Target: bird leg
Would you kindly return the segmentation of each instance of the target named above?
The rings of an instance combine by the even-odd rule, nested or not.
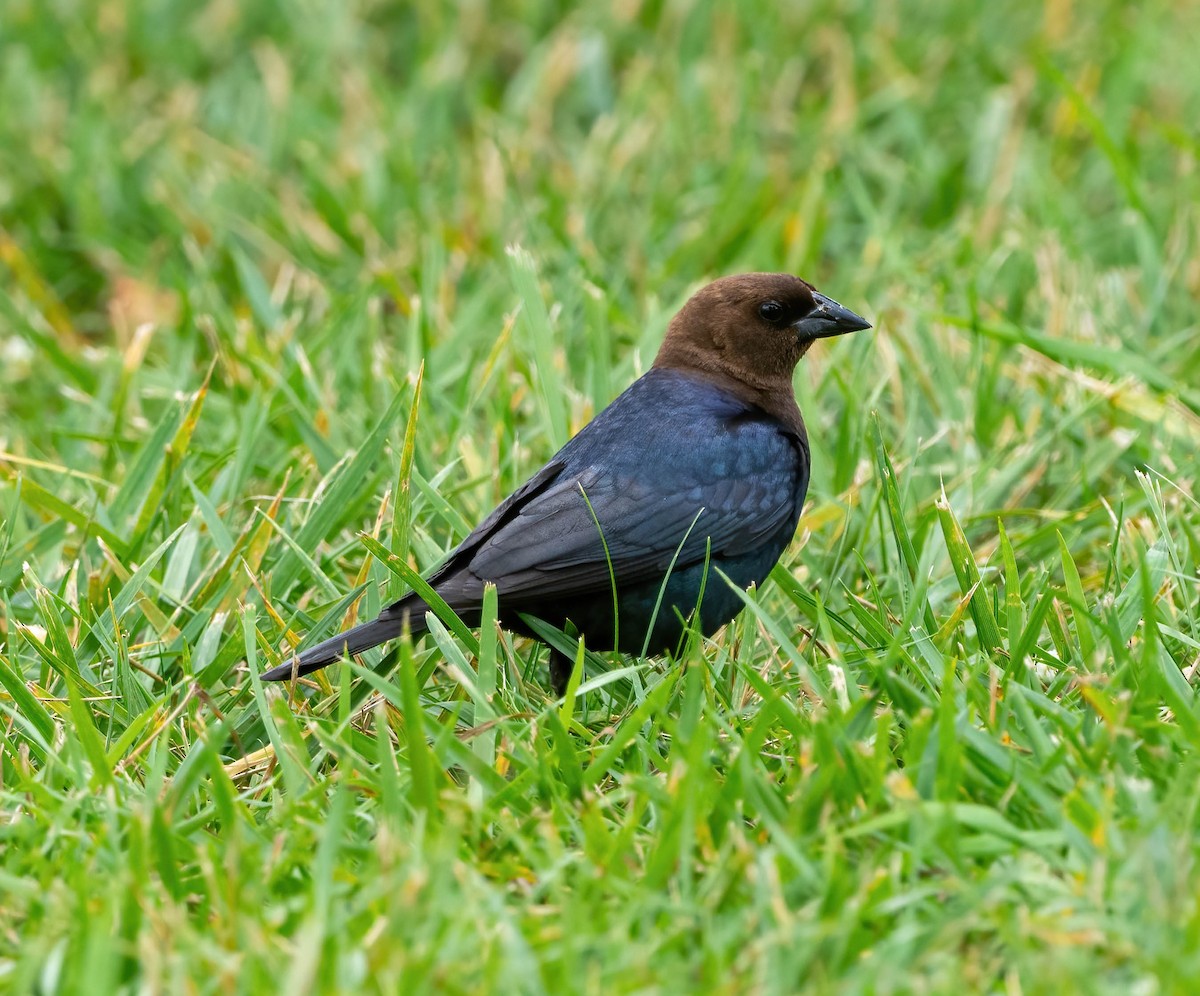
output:
[[[555,648],[550,649],[549,666],[551,685],[555,695],[561,697],[566,694],[569,681],[574,669],[574,660]]]

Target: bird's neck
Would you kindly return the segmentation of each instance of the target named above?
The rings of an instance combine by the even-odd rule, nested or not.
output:
[[[656,369],[671,370],[690,375],[703,382],[710,384],[763,411],[807,443],[807,434],[796,399],[791,379],[777,376],[772,377],[750,378],[740,371],[736,375],[713,361],[711,354],[697,356],[681,355],[675,350],[668,351],[664,346],[651,366]]]

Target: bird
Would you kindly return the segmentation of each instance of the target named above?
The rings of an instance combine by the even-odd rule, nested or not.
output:
[[[871,328],[867,321],[796,276],[782,273],[745,273],[721,278],[696,291],[671,320],[652,366],[576,434],[550,460],[483,519],[428,578],[428,583],[468,626],[479,626],[485,584],[495,585],[499,623],[515,633],[535,636],[523,617],[530,616],[582,637],[587,648],[634,654],[676,652],[691,624],[708,637],[734,618],[745,603],[734,589],[761,585],[795,534],[809,483],[811,447],[792,383],[797,364],[818,339]],[[406,628],[414,638],[427,629],[428,604],[412,591],[383,609],[377,617],[325,640],[261,675],[268,682],[298,677],[398,637]],[[549,667],[553,692],[564,695],[574,666],[570,657],[551,647]]]

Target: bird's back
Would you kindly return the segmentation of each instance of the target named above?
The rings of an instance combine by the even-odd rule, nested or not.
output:
[[[655,626],[669,637],[679,629],[676,611],[687,616],[702,587],[706,589],[702,626],[710,631],[731,618],[740,602],[715,574],[705,578],[705,564],[719,567],[741,586],[763,579],[794,532],[808,482],[808,442],[766,414],[698,377],[677,371],[651,369],[568,443],[499,517],[480,524],[430,581],[446,601],[470,619],[478,607],[485,581],[496,584],[502,616],[513,626],[519,613],[529,613],[561,626],[569,619],[595,646],[618,645],[623,649],[640,649],[664,580],[670,575]]]

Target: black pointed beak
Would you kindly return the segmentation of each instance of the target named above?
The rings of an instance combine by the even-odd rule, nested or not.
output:
[[[824,295],[814,292],[815,307],[808,315],[794,323],[793,327],[801,338],[808,339],[824,338],[867,329],[873,327],[865,319]]]

